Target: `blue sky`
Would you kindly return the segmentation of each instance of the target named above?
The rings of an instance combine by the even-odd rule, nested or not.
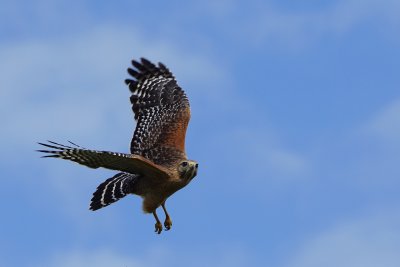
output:
[[[2,117],[0,174],[2,178],[1,195],[0,266],[59,266],[63,267],[104,266],[188,266],[353,267],[398,266],[400,242],[400,75],[399,1],[390,0],[307,1],[307,3],[287,1],[159,1],[78,2],[39,0],[30,2],[2,0],[0,12],[0,109]],[[123,83],[131,59],[140,57],[163,62],[172,70],[192,102],[192,118],[187,135],[187,154],[201,164],[198,176],[188,187],[175,194],[167,203],[174,224],[171,231],[155,235],[153,216],[142,214],[140,198],[131,196],[97,212],[88,211],[89,200],[97,185],[114,173],[106,170],[93,170],[59,160],[44,160],[33,150],[38,149],[37,141],[52,140],[62,142],[70,140],[89,148],[128,152],[130,139],[135,125],[129,102],[129,91]]]

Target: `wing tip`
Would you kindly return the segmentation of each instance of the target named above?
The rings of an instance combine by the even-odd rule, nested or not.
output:
[[[174,77],[170,70],[164,64],[160,62],[159,61],[157,65],[151,61],[144,57],[140,57],[139,60],[132,59],[131,62],[132,66],[137,69],[135,70],[129,67],[127,70],[130,75],[138,80],[139,80],[144,77],[145,77],[149,74],[156,75],[162,75],[167,78],[174,78]],[[127,80],[126,78],[125,83],[129,84],[128,83]]]

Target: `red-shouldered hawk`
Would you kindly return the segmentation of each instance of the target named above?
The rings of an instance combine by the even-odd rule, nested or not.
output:
[[[160,234],[163,228],[161,223],[156,213],[156,209],[161,205],[166,215],[164,225],[166,230],[170,229],[172,225],[171,219],[165,207],[166,200],[174,193],[187,185],[197,175],[198,163],[192,160],[188,160],[185,151],[185,136],[190,117],[189,101],[183,90],[179,87],[173,75],[167,67],[161,63],[157,66],[142,57],[140,62],[132,60],[132,64],[136,69],[128,68],[128,73],[134,78],[125,80],[132,94],[130,98],[135,119],[137,123],[130,146],[130,154],[85,149],[71,142],[72,146],[63,145],[53,142],[39,144],[55,150],[39,150],[37,151],[50,154],[42,157],[52,157],[66,159],[93,168],[102,167],[120,172],[99,185],[91,200],[90,209],[94,211],[111,204],[129,194],[135,194],[143,197],[143,209],[145,213],[153,213],[156,221],[155,232]]]

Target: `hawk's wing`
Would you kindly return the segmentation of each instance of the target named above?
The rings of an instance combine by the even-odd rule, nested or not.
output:
[[[86,166],[92,168],[97,168],[101,167],[113,170],[122,171],[133,174],[141,174],[146,176],[155,177],[166,178],[169,176],[166,170],[162,167],[155,164],[142,156],[104,151],[99,151],[86,149],[79,147],[72,147],[63,145],[49,141],[50,144],[39,143],[39,144],[55,150],[37,150],[40,152],[50,154],[42,157],[52,157],[66,159]]]
[[[184,92],[178,85],[173,75],[166,66],[161,63],[157,66],[142,57],[141,62],[132,61],[132,65],[136,68],[136,70],[129,68],[128,73],[135,79],[126,79],[125,81],[132,93],[130,98],[137,123],[131,144],[131,153],[143,156],[158,164],[164,164],[163,160],[172,160],[176,157],[178,158],[185,154],[185,136],[188,123],[190,119],[190,109],[188,99]]]

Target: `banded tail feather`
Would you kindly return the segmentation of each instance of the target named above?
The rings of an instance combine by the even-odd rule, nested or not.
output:
[[[107,206],[117,201],[125,196],[130,193],[133,193],[133,186],[135,182],[139,175],[126,173],[125,172],[121,172],[108,179],[98,186],[96,191],[94,192],[91,200],[90,209],[94,211]]]

